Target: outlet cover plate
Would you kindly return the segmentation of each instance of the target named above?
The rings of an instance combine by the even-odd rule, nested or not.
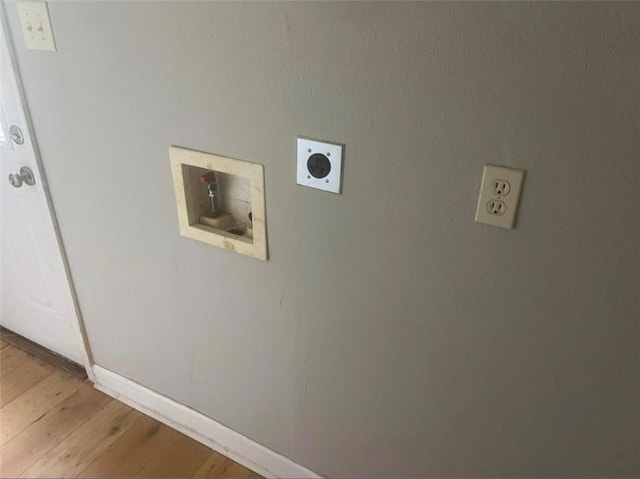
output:
[[[308,138],[298,137],[297,142],[297,184],[313,188],[338,194],[341,192],[343,150],[344,146],[340,144],[313,140]]]
[[[480,190],[475,219],[476,222],[482,223],[512,230],[515,224],[525,171],[518,169],[492,165],[485,165]]]
[[[56,47],[50,20],[47,4],[46,2],[18,2],[17,7],[21,26],[27,49],[49,51],[56,52]]]

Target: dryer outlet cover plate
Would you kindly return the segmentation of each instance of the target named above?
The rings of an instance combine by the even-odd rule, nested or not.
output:
[[[339,194],[341,190],[342,167],[343,145],[334,143],[325,142],[299,137],[297,141],[297,184],[330,192]]]

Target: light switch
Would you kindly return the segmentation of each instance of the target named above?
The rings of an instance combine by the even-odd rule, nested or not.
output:
[[[56,47],[46,2],[17,2],[17,7],[24,38],[27,49],[49,51],[56,51]]]

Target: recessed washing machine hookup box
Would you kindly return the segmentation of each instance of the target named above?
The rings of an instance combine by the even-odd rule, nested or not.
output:
[[[264,183],[264,165],[173,146],[169,150],[178,214],[180,234],[186,237],[259,259],[267,260]]]

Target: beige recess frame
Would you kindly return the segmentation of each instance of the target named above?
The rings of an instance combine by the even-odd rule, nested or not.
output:
[[[266,221],[264,186],[264,165],[174,146],[170,146],[169,152],[175,192],[178,215],[180,235],[237,253],[263,260],[267,260]],[[188,167],[195,167],[245,178],[249,180],[250,186],[249,190],[252,216],[253,239],[250,239],[204,225],[199,222],[200,214],[193,199],[196,192],[192,190],[192,182],[188,171]]]

